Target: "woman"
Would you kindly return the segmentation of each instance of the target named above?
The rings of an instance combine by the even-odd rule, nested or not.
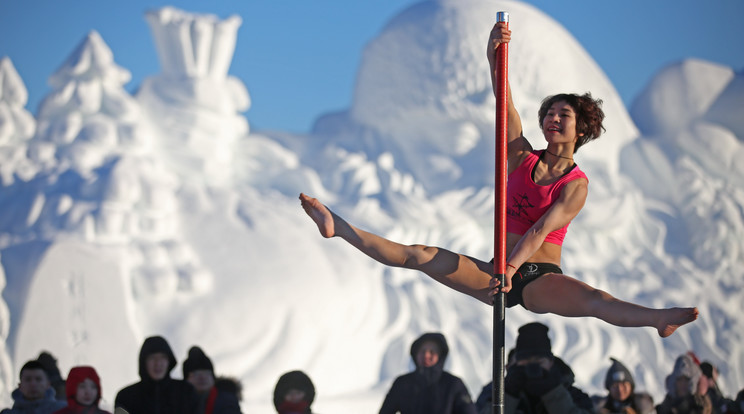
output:
[[[507,209],[506,253],[508,257],[503,287],[492,275],[493,264],[432,246],[414,245],[406,246],[356,228],[329,210],[316,199],[300,194],[302,207],[314,221],[324,237],[340,237],[379,262],[387,265],[418,270],[448,286],[491,305],[496,292],[507,293],[506,301],[508,308],[518,304],[535,313],[552,313],[569,317],[592,316],[618,326],[629,327],[646,326],[656,328],[661,337],[669,336],[680,326],[697,319],[697,308],[652,309],[619,300],[578,280],[563,274],[560,268],[562,243],[569,223],[583,207],[587,197],[588,179],[573,161],[573,154],[584,144],[597,138],[603,132],[601,102],[588,95],[561,94],[545,98],[539,111],[539,122],[548,147],[543,151],[535,151],[522,133],[521,120],[515,108],[509,90],[508,103],[508,173],[507,198],[512,203]],[[504,23],[497,23],[491,31],[487,52],[494,89],[496,84],[495,54],[500,44],[509,42],[511,33]]]
[[[68,406],[54,413],[55,414],[111,414],[103,410],[98,407],[101,397],[101,389],[99,376],[94,368],[90,366],[76,366],[71,369],[67,377],[66,384],[66,391]]]

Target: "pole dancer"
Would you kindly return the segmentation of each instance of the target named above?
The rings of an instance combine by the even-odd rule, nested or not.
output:
[[[504,283],[494,277],[494,267],[491,263],[434,246],[401,244],[355,227],[331,211],[318,200],[301,193],[299,197],[303,208],[325,238],[339,237],[373,259],[385,265],[418,270],[444,285],[491,305],[495,294],[505,292],[507,308],[519,305],[537,314],[550,313],[567,317],[595,317],[619,327],[652,327],[662,338],[671,335],[681,326],[695,320],[699,314],[695,307],[651,308],[620,300],[605,292],[563,273],[561,267],[561,246],[569,224],[584,206],[588,189],[588,179],[574,162],[573,155],[583,145],[599,137],[603,129],[601,103],[590,95],[560,94],[546,97],[537,113],[546,146],[545,150],[534,150],[522,133],[521,119],[514,106],[511,94],[508,89],[508,142],[507,229],[505,247],[507,255]],[[510,41],[511,32],[504,22],[495,24],[490,34],[487,50],[492,82],[496,82],[495,53],[500,46]]]
[[[508,43],[503,43],[495,52],[496,64],[491,68],[494,75],[493,87],[496,99],[495,152],[495,190],[496,198],[494,216],[494,268],[493,273],[499,284],[503,285],[505,280],[506,260],[506,203],[508,139]],[[505,409],[504,393],[505,363],[504,359],[505,337],[505,294],[501,292],[494,295],[493,299],[493,356],[492,414],[503,414]],[[509,25],[509,15],[505,12],[497,12],[497,23],[503,23],[508,29]]]

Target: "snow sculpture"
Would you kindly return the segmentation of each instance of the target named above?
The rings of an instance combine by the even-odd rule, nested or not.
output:
[[[234,51],[238,28],[242,21],[237,15],[220,21],[215,16],[191,14],[171,7],[166,7],[146,14],[146,18],[152,31],[162,68],[162,74],[146,79],[140,89],[137,96],[151,119],[161,130],[163,138],[161,143],[172,156],[171,163],[179,172],[192,178],[208,175],[212,184],[228,179],[231,175],[230,171],[235,141],[248,133],[248,122],[238,113],[247,110],[250,105],[249,95],[241,81],[227,74]]]
[[[34,135],[36,123],[32,116],[24,107],[27,103],[28,93],[10,58],[4,57],[0,60],[0,182],[4,185],[12,184],[14,180],[14,173],[20,174],[27,179],[34,172],[29,169],[25,154],[27,141]]]

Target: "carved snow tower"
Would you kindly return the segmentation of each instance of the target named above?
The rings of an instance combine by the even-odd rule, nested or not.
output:
[[[232,156],[235,143],[240,138],[248,134],[248,123],[240,113],[246,111],[250,105],[249,95],[241,80],[227,74],[236,45],[237,31],[243,20],[235,14],[223,21],[212,15],[191,14],[171,7],[167,7],[146,13],[146,19],[152,31],[162,71],[160,75],[145,79],[137,96],[149,117],[160,133],[160,143],[172,158],[173,164],[178,173],[190,178],[204,177],[213,185],[229,179],[231,175]]]

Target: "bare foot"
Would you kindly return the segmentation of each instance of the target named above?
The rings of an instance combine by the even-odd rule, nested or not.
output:
[[[671,308],[664,311],[664,315],[657,326],[657,331],[661,337],[667,337],[674,333],[676,329],[683,325],[693,321],[697,319],[699,313],[697,308]]]
[[[334,221],[333,216],[329,209],[321,203],[316,198],[312,198],[302,193],[301,193],[299,197],[303,208],[310,218],[314,221],[323,237],[329,238],[335,236]]]

